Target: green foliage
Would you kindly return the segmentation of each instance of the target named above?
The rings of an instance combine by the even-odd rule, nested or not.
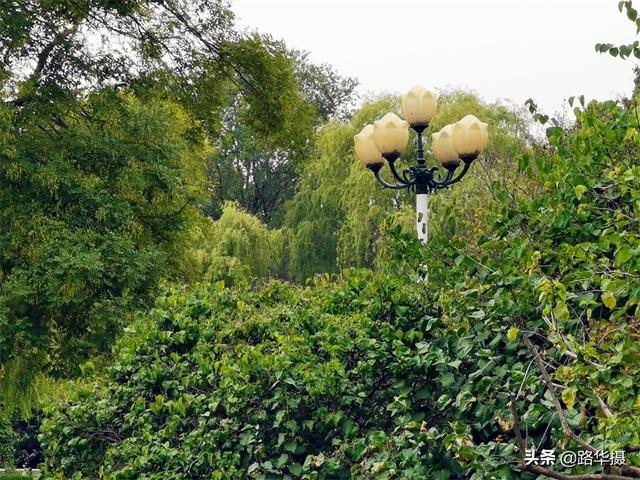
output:
[[[219,220],[211,223],[202,241],[206,247],[197,251],[201,264],[201,269],[206,280],[212,282],[223,280],[227,286],[239,283],[244,283],[250,279],[264,279],[280,277],[285,274],[286,262],[285,243],[286,233],[280,230],[271,230],[256,218],[238,208],[234,203],[227,203]]]
[[[358,84],[358,80],[354,78],[341,76],[329,63],[315,64],[309,60],[309,52],[290,50],[288,54],[293,63],[296,77],[300,85],[301,92],[306,100],[315,107],[315,112],[321,122],[325,122],[335,118],[346,119],[352,113],[350,109],[355,96],[355,90]]]
[[[205,149],[188,138],[188,119],[176,105],[166,102],[140,102],[128,93],[105,90],[76,103],[52,105],[35,101],[17,113],[5,105],[0,108],[0,360],[4,399],[9,406],[29,389],[38,373],[61,375],[77,372],[79,363],[93,354],[108,352],[113,339],[118,333],[132,310],[144,306],[152,298],[159,279],[165,277],[181,278],[186,274],[181,242],[195,214],[194,207],[201,196]]]
[[[0,109],[0,398],[9,407],[22,406],[25,414],[36,397],[32,386],[41,373],[62,376],[78,374],[78,365],[93,355],[108,354],[114,338],[129,321],[132,311],[148,306],[160,279],[191,281],[203,263],[191,246],[209,228],[199,213],[205,162],[213,158],[214,180],[232,178],[211,208],[219,215],[225,200],[245,200],[247,185],[235,183],[240,169],[249,174],[259,202],[244,202],[246,208],[275,224],[281,223],[283,202],[292,195],[296,178],[295,160],[307,144],[318,119],[334,115],[353,93],[354,80],[341,78],[331,67],[312,65],[301,52],[292,51],[265,35],[236,33],[228,3],[222,0],[112,1],[17,1],[0,10],[0,88],[3,97]],[[217,266],[208,267],[211,278],[274,275],[285,267],[267,268],[265,261],[246,270],[247,255],[229,243],[229,228],[219,233],[226,236],[214,255]],[[268,233],[278,245],[285,243],[285,233]],[[268,250],[269,255],[254,258],[272,260],[278,250]],[[245,147],[233,161],[238,141]],[[290,178],[287,186],[270,177]],[[265,192],[264,185],[274,185],[273,191]]]
[[[336,117],[344,117],[352,100],[357,82],[350,78],[344,78],[337,74],[333,68],[326,64],[316,65],[309,61],[306,53],[295,50],[288,50],[284,44],[279,44],[279,49],[289,58],[302,96],[313,109],[314,116],[308,108],[301,112],[291,112],[291,118],[295,124],[285,128],[290,141],[286,146],[280,141],[274,145],[272,132],[268,131],[266,136],[251,125],[250,121],[253,115],[249,110],[248,103],[238,96],[224,113],[221,136],[219,138],[216,153],[211,160],[209,170],[211,193],[205,212],[215,218],[219,217],[226,201],[236,201],[247,211],[273,227],[280,227],[283,222],[285,202],[294,195],[299,178],[300,163],[311,147],[310,142],[313,135],[309,129],[312,125]]]
[[[635,41],[629,44],[622,44],[617,46],[610,43],[596,43],[595,48],[596,52],[603,53],[608,53],[614,57],[618,57],[624,60],[629,58],[632,56],[640,60],[640,41]],[[636,27],[636,36],[640,31],[640,19],[638,16],[638,12],[633,6],[632,0],[618,1],[618,8],[621,13],[625,11],[626,16]]]
[[[451,469],[462,471],[456,459],[460,446],[469,444],[471,431],[499,432],[494,410],[482,404],[493,396],[498,383],[493,371],[478,371],[484,385],[478,392],[466,377],[475,362],[472,350],[512,348],[500,341],[501,325],[494,325],[483,333],[468,331],[452,335],[442,322],[426,285],[361,271],[350,271],[337,284],[319,278],[312,287],[304,289],[275,283],[258,293],[203,286],[189,292],[172,291],[161,297],[151,317],[140,319],[117,347],[118,362],[109,370],[109,380],[81,390],[69,405],[57,411],[43,426],[43,442],[47,455],[47,474],[94,478],[99,470],[108,478],[182,478],[186,476],[220,478],[388,478],[395,472],[404,478],[426,478]],[[512,360],[494,362],[508,378]],[[463,427],[460,421],[479,418],[478,427]]]
[[[548,128],[549,148],[533,157],[526,152],[513,160],[524,172],[535,171],[541,191],[533,197],[508,195],[509,184],[496,185],[494,223],[472,246],[458,236],[435,235],[425,248],[395,215],[386,217],[380,254],[386,259],[377,273],[348,269],[340,277],[316,276],[305,289],[274,282],[259,292],[206,283],[190,291],[173,290],[160,297],[153,313],[141,317],[119,344],[108,377],[80,390],[66,403],[52,411],[42,430],[49,475],[94,479],[100,471],[107,478],[182,478],[186,472],[194,477],[275,479],[280,478],[329,479],[532,478],[520,468],[510,407],[513,397],[527,443],[561,450],[582,448],[564,433],[557,416],[562,413],[573,432],[598,450],[636,449],[640,443],[639,281],[640,137],[636,112],[628,106],[607,102],[575,110],[578,122],[574,129]],[[541,371],[526,343],[530,341],[545,359]],[[563,473],[595,473],[599,466],[579,466]],[[338,124],[328,129],[346,144],[349,137]],[[560,388],[551,392],[540,378],[545,372]],[[627,464],[638,465],[637,454],[628,454]],[[550,401],[555,394],[561,411]]]
[[[372,122],[386,111],[397,108],[397,99],[386,98],[363,107],[350,123],[330,122],[321,129],[316,140],[316,149],[305,163],[298,191],[288,206],[285,225],[292,230],[294,237],[291,255],[291,276],[301,281],[319,272],[336,272],[338,268],[338,251],[340,242],[346,237],[353,237],[353,241],[364,247],[357,250],[358,256],[352,260],[355,264],[371,263],[376,253],[369,246],[379,232],[379,223],[387,209],[392,209],[394,194],[376,189],[367,171],[359,167],[353,157],[353,137],[359,125]],[[364,215],[359,222],[352,222],[348,228],[344,202],[359,198],[366,203]],[[352,218],[357,216],[356,212],[352,212]],[[371,206],[366,202],[371,197]],[[361,208],[357,213],[363,213]]]
[[[274,146],[285,148],[300,138],[309,127],[311,109],[300,94],[292,62],[279,43],[258,34],[244,35],[234,31],[232,13],[224,0],[169,0],[158,2],[131,0],[125,2],[74,0],[51,1],[39,0],[34,2],[18,1],[8,7],[0,25],[3,94],[16,106],[23,106],[33,100],[64,92],[77,92],[83,84],[106,86],[114,84],[134,86],[141,95],[152,91],[153,95],[179,103],[195,120],[193,126],[214,134],[218,131],[221,113],[235,95],[240,94],[248,106],[243,121]]]
[[[0,468],[12,469],[15,465],[14,460],[16,437],[9,419],[2,416],[0,416]]]

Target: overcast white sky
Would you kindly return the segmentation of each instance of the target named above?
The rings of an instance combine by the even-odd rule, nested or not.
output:
[[[604,99],[631,92],[633,82],[632,63],[594,52],[594,44],[600,42],[629,43],[635,39],[635,26],[618,12],[616,0],[303,0],[231,0],[239,27],[264,32],[285,40],[288,46],[310,51],[313,62],[330,62],[341,74],[356,77],[361,81],[360,93],[401,92],[418,83],[430,89],[460,87],[475,90],[486,100],[508,99],[520,105],[528,98],[533,98],[546,113],[554,114],[562,108],[564,100],[570,96],[584,94],[587,99]]]

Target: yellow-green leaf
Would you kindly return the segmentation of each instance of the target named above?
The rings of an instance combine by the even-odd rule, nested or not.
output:
[[[508,331],[507,336],[508,340],[512,342],[516,340],[517,337],[519,332],[519,328],[515,327],[511,327]]]
[[[582,197],[584,193],[585,193],[587,189],[585,185],[577,185],[575,188],[575,194],[578,200],[581,200]]]
[[[617,300],[613,293],[609,292],[604,292],[602,295],[602,301],[605,306],[610,309],[612,309],[616,306],[617,302]]]
[[[576,389],[575,387],[571,387],[569,388],[565,388],[562,392],[561,397],[563,401],[569,409],[572,409],[575,403],[576,399]]]
[[[554,315],[556,319],[565,319],[569,318],[569,313],[568,308],[565,302],[563,301],[558,301],[555,306],[553,310]]]

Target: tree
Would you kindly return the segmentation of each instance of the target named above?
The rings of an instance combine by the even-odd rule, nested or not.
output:
[[[244,121],[248,113],[246,103],[239,95],[225,112],[222,123],[222,132],[217,143],[217,151],[210,163],[211,195],[205,212],[215,218],[219,216],[226,201],[236,201],[248,212],[256,216],[272,227],[279,227],[283,224],[284,204],[294,195],[300,176],[300,170],[313,147],[313,135],[311,130],[297,142],[286,148],[272,148],[262,135]],[[318,125],[334,118],[343,118],[350,112],[349,108],[354,100],[357,83],[355,79],[342,77],[328,64],[315,65],[308,58],[308,53],[295,50],[289,50],[283,42],[278,42],[279,48],[291,61],[301,94],[314,110],[314,121],[307,126]],[[306,118],[298,118],[299,126],[304,125]]]
[[[188,117],[176,105],[161,101],[143,103],[127,92],[108,89],[95,93],[63,110],[59,103],[51,112],[48,105],[34,101],[16,113],[11,106],[1,105],[0,183],[0,351],[3,400],[10,404],[15,397],[28,388],[35,375],[42,372],[63,376],[75,373],[82,361],[98,353],[108,353],[113,340],[127,322],[133,310],[147,305],[160,279],[166,277],[180,278],[185,256],[179,243],[196,213],[202,190],[205,147],[190,141]]]
[[[92,355],[109,352],[111,344],[136,309],[146,307],[161,279],[186,280],[193,264],[186,247],[199,221],[205,166],[221,129],[223,112],[237,98],[244,106],[237,120],[261,138],[263,148],[288,150],[304,142],[309,134],[314,111],[300,93],[291,60],[278,43],[257,34],[241,35],[233,30],[233,17],[226,2],[193,0],[98,2],[64,0],[59,2],[11,0],[0,11],[0,93],[0,194],[0,359],[1,401],[8,406],[21,395],[26,398],[36,372],[62,376],[77,374],[79,363]]]
[[[254,280],[259,280],[259,285],[270,279],[287,277],[287,231],[270,229],[258,219],[239,208],[237,204],[228,202],[224,207],[223,212],[218,220],[210,223],[196,253],[200,261],[201,277],[210,282],[221,280],[228,286],[240,283],[247,284]]]
[[[296,141],[299,134],[305,130],[304,118],[307,107],[298,92],[295,76],[290,61],[273,41],[257,34],[243,36],[233,30],[233,16],[226,1],[180,0],[131,0],[126,2],[65,0],[58,2],[12,0],[7,8],[1,9],[4,15],[0,35],[2,39],[2,90],[13,106],[21,106],[38,96],[50,96],[59,91],[78,91],[87,86],[136,85],[138,93],[144,91],[176,101],[193,117],[195,127],[199,124],[211,133],[217,132],[221,114],[229,99],[239,92],[247,103],[247,113],[243,120],[275,146],[285,147]]]
[[[346,178],[350,174],[353,157],[351,153],[354,129],[351,125],[332,120],[319,131],[316,148],[311,151],[302,173],[298,190],[287,206],[285,226],[291,230],[294,238],[291,255],[291,275],[300,281],[316,273],[332,273],[338,270],[337,253],[339,232],[345,221],[345,214],[342,203],[343,195],[354,195],[354,190],[347,190]],[[356,116],[358,119],[367,118],[371,121],[385,109],[393,105],[393,100],[386,99],[375,104],[365,106]],[[372,215],[380,212],[379,208],[374,208]]]
[[[355,89],[359,83],[356,78],[342,76],[328,63],[314,64],[309,58],[309,52],[293,49],[287,52],[293,63],[296,77],[300,85],[302,93],[306,100],[313,105],[320,122],[326,122],[332,119],[346,120],[351,116],[355,94]]]

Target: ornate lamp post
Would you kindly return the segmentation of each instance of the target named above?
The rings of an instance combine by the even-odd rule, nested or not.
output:
[[[416,86],[402,96],[401,107],[404,120],[393,113],[388,113],[371,125],[365,126],[361,132],[354,137],[355,154],[373,173],[378,182],[385,188],[394,189],[408,189],[416,193],[416,222],[418,237],[425,244],[428,238],[428,195],[440,189],[446,188],[460,181],[468,171],[472,163],[487,144],[488,139],[487,124],[482,122],[472,115],[468,115],[454,124],[447,125],[438,132],[432,134],[431,150],[433,155],[446,171],[446,175],[442,175],[437,167],[427,167],[424,152],[423,134],[437,111],[437,103],[432,94],[421,86]],[[417,156],[415,165],[398,172],[395,163],[407,146],[409,138],[409,127],[417,133]],[[382,177],[380,172],[386,161],[394,179],[394,183],[389,183]],[[457,170],[462,162],[462,170]]]

